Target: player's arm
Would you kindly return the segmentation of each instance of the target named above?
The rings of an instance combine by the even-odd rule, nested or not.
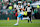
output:
[[[26,6],[25,9],[26,12],[28,7],[28,6]]]
[[[23,9],[22,7],[21,10],[25,11],[24,7]]]
[[[30,7],[31,12],[32,11],[32,7]]]
[[[25,11],[24,7],[23,10]]]

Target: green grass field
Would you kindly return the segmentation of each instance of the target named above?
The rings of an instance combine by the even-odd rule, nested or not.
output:
[[[14,24],[18,21],[16,20],[8,20],[10,21],[4,20],[0,20],[0,27],[40,27],[40,20],[32,20],[32,23],[28,23],[27,20],[21,20],[19,21],[19,25],[18,26],[14,26]]]

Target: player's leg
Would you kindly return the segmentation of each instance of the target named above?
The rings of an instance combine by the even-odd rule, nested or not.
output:
[[[17,23],[13,25],[18,25],[19,21],[19,19],[22,15],[23,14],[19,14],[17,18]]]
[[[28,20],[28,24],[30,19],[29,17],[30,16],[27,16]]]
[[[29,12],[27,12],[27,15],[29,19]],[[29,24],[29,20],[28,18],[28,22]]]
[[[29,17],[30,19],[31,24],[32,22],[31,15],[31,11]]]
[[[30,15],[30,21],[32,24],[32,20]]]

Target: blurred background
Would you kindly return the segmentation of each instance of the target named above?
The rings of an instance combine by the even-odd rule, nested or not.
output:
[[[24,5],[24,7],[27,6],[27,3],[30,3],[30,6],[32,7],[32,9],[34,9],[32,13],[33,15],[32,15],[32,19],[40,19],[40,0],[0,0],[0,20],[7,20],[8,16],[10,20],[13,20],[13,19],[18,19],[16,18],[15,13],[17,12],[15,10],[16,10],[15,7],[16,5],[18,5],[18,1],[22,1],[23,2],[22,5]],[[34,14],[33,13],[34,13]]]

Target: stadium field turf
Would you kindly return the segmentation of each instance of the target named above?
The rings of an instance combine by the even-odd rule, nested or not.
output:
[[[14,26],[14,24],[18,21],[16,20],[8,20],[10,21],[6,20],[0,20],[0,27],[40,27],[40,19],[38,20],[32,20],[32,23],[28,23],[27,20],[21,20],[19,21],[19,25],[18,26]]]

